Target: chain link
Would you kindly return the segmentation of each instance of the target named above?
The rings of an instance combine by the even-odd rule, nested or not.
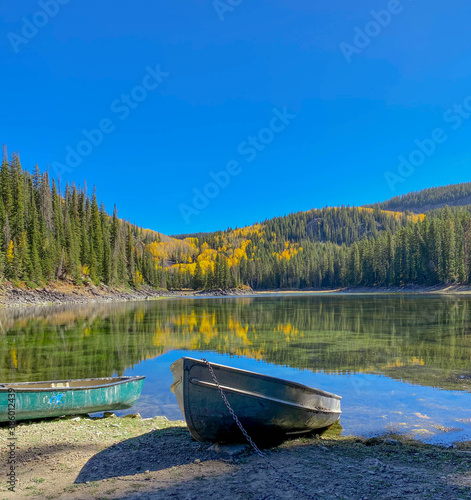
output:
[[[318,500],[318,498],[312,495],[296,484],[291,478],[289,474],[284,473],[277,468],[259,448],[254,442],[245,429],[229,403],[225,394],[217,379],[212,366],[204,357],[202,360],[208,368],[212,378],[227,408],[238,427],[252,448],[260,457],[264,459],[269,466],[276,472],[278,476],[286,481],[294,488],[305,496],[314,500]]]

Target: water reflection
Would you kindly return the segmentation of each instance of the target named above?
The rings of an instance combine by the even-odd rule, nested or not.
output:
[[[458,390],[471,390],[471,328],[471,300],[466,298],[435,297],[392,297],[302,296],[304,297],[171,300],[146,302],[6,310],[0,311],[0,379],[10,381],[108,376],[113,373],[123,374],[126,369],[143,360],[153,358],[171,350],[209,351],[261,360],[278,365],[335,373],[377,373],[423,385]]]
[[[140,411],[144,416],[165,415],[169,418],[182,418],[169,387],[171,382],[170,363],[184,354],[207,358],[214,361],[297,381],[343,395],[343,413],[341,421],[345,433],[373,434],[387,431],[404,432],[430,442],[450,442],[471,438],[471,298],[462,297],[364,296],[327,296],[323,295],[218,299],[163,300],[143,302],[12,309],[0,310],[0,381],[44,380],[109,376],[115,374],[145,374],[147,378],[141,401],[130,411]]]

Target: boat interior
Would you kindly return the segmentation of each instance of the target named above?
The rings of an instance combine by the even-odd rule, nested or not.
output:
[[[11,388],[19,390],[24,389],[32,389],[39,390],[37,389],[74,388],[92,387],[111,384],[119,382],[124,379],[120,377],[109,378],[62,381],[53,381],[33,382],[11,383],[0,384],[0,390],[3,390]]]

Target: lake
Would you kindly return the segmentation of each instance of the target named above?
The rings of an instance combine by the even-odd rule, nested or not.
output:
[[[138,374],[147,376],[141,399],[133,408],[120,414],[138,412],[144,417],[164,415],[171,419],[183,418],[171,390],[170,364],[181,356],[187,355],[291,380],[338,394],[343,397],[341,423],[343,434],[370,436],[399,432],[430,443],[448,444],[471,439],[471,297],[455,296],[289,294],[276,296],[198,299],[168,299],[140,302],[6,309],[0,310],[0,382],[99,377]]]

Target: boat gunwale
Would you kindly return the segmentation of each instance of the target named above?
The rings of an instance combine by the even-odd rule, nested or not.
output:
[[[267,380],[285,385],[287,385],[297,389],[306,389],[310,392],[319,395],[339,400],[343,397],[323,390],[307,386],[296,382],[251,371],[232,367],[216,363],[210,362],[211,366],[221,368],[235,372],[241,372],[244,374]],[[175,361],[170,367],[173,373],[172,367],[177,364],[181,360],[183,360],[182,365],[184,371],[185,368],[185,360],[195,361],[200,365],[206,366],[204,362],[195,358],[187,357],[182,357]]]
[[[81,390],[90,390],[111,387],[131,382],[145,379],[145,376],[124,376],[120,377],[107,377],[99,378],[77,379],[56,380],[50,381],[20,382],[6,382],[0,385],[0,393],[8,392],[10,388],[13,389],[15,393],[20,392],[57,392]],[[35,387],[21,387],[23,386],[58,383],[73,382],[78,382],[114,380],[115,379],[120,379],[106,384],[94,385],[87,385],[75,387],[45,387],[41,388]]]
[[[287,406],[301,410],[305,410],[310,412],[328,414],[342,414],[342,411],[338,410],[331,410],[327,408],[312,407],[284,400],[269,397],[259,393],[233,388],[228,386],[220,385],[220,388],[226,393],[231,393],[246,397],[268,401],[273,403]],[[217,391],[218,389],[217,385],[213,383],[204,381],[191,377],[188,382],[207,388],[213,389]]]

